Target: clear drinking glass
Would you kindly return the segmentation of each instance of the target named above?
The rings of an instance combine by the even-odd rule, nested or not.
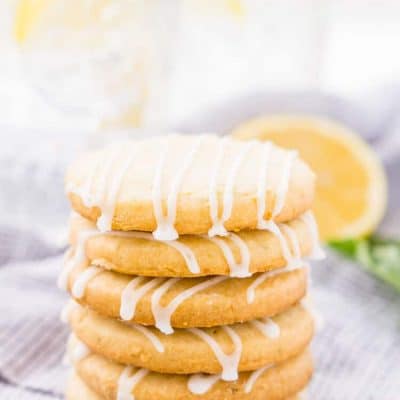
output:
[[[173,29],[168,29],[176,13],[171,12],[174,7],[174,1],[170,2],[147,0],[21,0],[16,3],[14,23],[14,37],[20,52],[25,77],[27,81],[49,104],[62,110],[67,113],[80,115],[90,121],[94,130],[105,130],[149,126],[162,126],[164,118],[163,112],[165,108],[160,106],[164,82],[166,75],[166,56]]]

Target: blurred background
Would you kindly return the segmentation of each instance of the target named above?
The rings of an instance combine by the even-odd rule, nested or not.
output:
[[[39,310],[48,310],[49,324],[63,298],[50,302],[40,288],[44,280],[52,287],[52,275],[47,275],[49,262],[55,264],[66,243],[65,227],[68,211],[63,189],[63,175],[67,165],[80,151],[127,137],[134,138],[176,130],[188,133],[210,131],[226,134],[254,116],[282,113],[296,113],[327,117],[344,124],[367,142],[384,165],[388,179],[389,198],[384,220],[375,233],[387,248],[381,248],[378,259],[360,260],[355,251],[358,241],[337,246],[357,262],[349,261],[331,250],[325,265],[315,268],[315,297],[326,320],[325,327],[315,345],[318,366],[310,399],[357,399],[362,398],[395,400],[400,392],[398,365],[400,344],[399,296],[391,286],[400,288],[400,252],[397,239],[400,234],[399,190],[400,140],[400,3],[395,0],[39,0],[1,0],[0,5],[0,134],[3,143],[0,147],[0,259],[2,288],[9,312],[14,307],[20,319],[27,300],[8,304],[25,289],[24,278],[32,284]],[[11,398],[17,399],[15,390],[30,389],[39,399],[45,391],[57,397],[61,392],[57,379],[49,380],[49,369],[56,377],[65,329],[57,325],[52,344],[56,355],[38,362],[35,354],[29,360],[37,366],[28,370],[11,362],[25,352],[22,347],[11,354],[6,340],[0,347],[0,383]],[[0,333],[6,337],[13,327],[5,319],[0,322]],[[378,270],[389,258],[390,262],[390,280]],[[390,283],[386,285],[363,272],[362,266]],[[33,313],[33,321],[47,317]],[[33,267],[32,260],[43,260]]]

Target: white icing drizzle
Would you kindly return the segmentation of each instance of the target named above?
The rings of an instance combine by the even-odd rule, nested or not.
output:
[[[266,206],[267,177],[268,169],[269,155],[272,147],[270,142],[266,142],[268,143],[263,144],[261,161],[262,163],[259,174],[258,178],[257,191],[257,217],[258,221],[257,225],[257,229],[263,230],[264,229],[269,229],[268,221],[265,220],[264,217]]]
[[[281,231],[282,231],[288,236],[292,246],[293,251],[293,255],[291,261],[291,263],[296,264],[300,264],[301,262],[301,253],[299,241],[295,231],[289,226],[284,224],[279,224],[279,227]]]
[[[138,288],[139,285],[143,283],[147,278],[140,276],[132,279],[128,285],[124,289],[121,295],[120,310],[120,316],[122,320],[129,321],[134,317],[136,308],[138,302],[145,294],[165,280],[161,278],[153,278]]]
[[[210,375],[204,374],[198,373],[200,374],[194,374],[189,377],[188,382],[188,388],[191,393],[198,395],[204,394],[210,390],[215,383],[221,379],[221,375]]]
[[[187,329],[191,332],[202,339],[210,346],[222,368],[221,379],[228,381],[232,381],[238,379],[238,368],[241,356],[242,350],[242,342],[239,336],[231,327],[227,326],[222,326],[222,328],[229,336],[233,342],[234,346],[234,351],[228,355],[224,353],[220,346],[213,337],[202,330],[197,328],[193,328]]]
[[[64,265],[59,275],[57,280],[57,284],[58,288],[63,290],[67,290],[68,286],[68,284],[69,276],[72,270],[75,266],[75,264],[73,261],[77,252],[77,249],[75,249],[75,253],[72,257],[70,255],[72,251],[73,250],[69,249],[65,253],[67,257],[64,257]],[[69,260],[67,259],[70,258]]]
[[[188,380],[188,388],[191,393],[199,395],[205,394],[207,392],[221,379],[221,375],[217,374],[212,374],[208,375],[199,373],[201,374],[195,374],[190,376]],[[244,392],[247,394],[251,392],[256,382],[260,377],[263,373],[269,369],[274,367],[274,365],[268,365],[251,372],[246,382],[244,388]]]
[[[71,291],[73,296],[78,299],[83,297],[85,293],[86,286],[89,281],[90,280],[101,272],[102,272],[102,269],[98,267],[94,266],[90,266],[84,270],[78,277],[75,281],[72,287]]]
[[[267,365],[252,372],[249,377],[245,385],[244,390],[245,393],[250,393],[252,390],[255,383],[262,374],[269,369],[273,367],[273,365]]]
[[[60,314],[60,318],[61,322],[66,323],[64,324],[68,323],[68,320],[71,312],[75,309],[80,307],[80,306],[75,300],[71,299],[69,299],[62,309]]]
[[[231,216],[233,206],[235,181],[238,174],[240,168],[251,148],[254,147],[257,142],[255,141],[251,141],[244,145],[239,154],[234,160],[228,173],[223,195],[223,200],[222,215],[219,219],[218,217],[214,220],[213,225],[209,231],[209,234],[214,235],[219,235],[223,236],[227,235],[226,227],[225,229],[224,224]],[[215,216],[215,209],[214,207],[213,215]]]
[[[278,324],[274,322],[271,318],[263,318],[263,319],[251,321],[251,324],[267,337],[271,339],[275,339],[279,337],[280,335],[280,328]]]
[[[209,229],[208,234],[211,237],[219,235],[220,236],[226,235],[227,231],[221,222],[218,217],[218,199],[217,184],[219,173],[221,166],[225,150],[226,145],[228,142],[228,138],[224,137],[220,142],[218,147],[215,165],[213,169],[212,174],[210,178],[209,191],[209,199],[210,215],[212,223],[212,227]]]
[[[224,239],[217,237],[212,237],[202,236],[202,237],[211,241],[219,247],[223,254],[228,264],[230,271],[230,277],[247,277],[251,275],[250,270],[250,258],[251,258],[248,246],[239,236],[233,233],[229,233],[228,237],[238,246],[240,252],[241,258],[241,262],[236,262],[235,258],[231,249]]]
[[[274,208],[272,214],[272,219],[276,216],[282,211],[285,201],[286,196],[289,186],[290,176],[292,167],[294,160],[297,156],[297,151],[289,151],[286,156],[282,170],[281,180],[280,181],[276,193],[276,200]]]
[[[265,221],[265,229],[269,230],[272,233],[278,238],[281,247],[282,253],[282,254],[288,266],[290,266],[295,263],[294,262],[289,246],[285,237],[278,226],[275,222],[271,220],[272,221]]]
[[[179,236],[174,226],[176,218],[176,211],[178,194],[185,175],[193,162],[196,154],[200,147],[203,140],[204,140],[205,136],[199,136],[184,159],[181,168],[175,176],[171,183],[167,199],[167,215],[164,215],[162,208],[162,203],[161,188],[155,191],[153,189],[153,200],[155,215],[157,223],[157,227],[153,234],[154,237],[159,240],[176,240]],[[161,177],[162,171],[157,170],[155,175],[156,177],[154,184],[161,185]],[[164,164],[166,155],[166,150],[162,162],[158,165],[160,170]]]
[[[93,207],[92,190],[93,183],[98,169],[103,163],[103,160],[100,156],[94,164],[93,164],[87,179],[86,179],[81,187],[76,187],[72,184],[67,185],[67,192],[72,192],[80,196],[83,203],[86,207]]]
[[[221,224],[224,224],[230,217],[232,212],[233,204],[233,194],[235,183],[236,178],[238,174],[239,170],[247,155],[257,142],[251,141],[244,146],[238,156],[234,161],[232,165],[231,169],[227,177],[224,193],[223,200],[223,210],[221,220]]]
[[[86,242],[90,237],[98,235],[100,233],[96,230],[86,230],[79,233],[78,236],[74,254],[66,262],[64,267],[59,276],[58,281],[58,285],[60,289],[67,290],[69,275],[74,267],[82,263],[86,260],[85,248]],[[66,253],[69,254],[69,251]]]
[[[157,230],[161,220],[165,217],[163,216],[162,197],[162,174],[164,169],[164,165],[166,161],[167,155],[169,148],[169,136],[163,141],[161,143],[161,149],[157,166],[156,164],[155,172],[153,180],[152,189],[152,194],[153,210],[157,225]],[[156,238],[154,232],[153,233],[153,237]]]
[[[167,245],[173,248],[179,252],[184,259],[188,268],[191,273],[196,274],[200,272],[200,268],[196,258],[192,250],[187,246],[183,243],[176,240],[171,241],[161,240],[156,240]],[[128,232],[116,231],[111,231],[106,234],[111,236],[115,236],[129,238],[138,238],[152,241],[157,239],[154,239],[152,234],[144,232],[132,231]]]
[[[147,369],[137,369],[134,373],[134,367],[130,366],[126,366],[122,372],[120,376],[118,381],[117,396],[117,400],[135,400],[135,396],[134,396],[133,392],[136,386],[149,372]]]
[[[180,304],[196,293],[206,289],[228,279],[228,277],[218,276],[206,280],[185,290],[179,294],[165,307],[160,305],[160,299],[168,290],[171,287],[181,279],[177,278],[170,278],[153,292],[151,300],[151,305],[152,311],[155,321],[155,325],[159,330],[165,334],[172,334],[174,331],[171,325],[171,317]]]
[[[96,188],[97,190],[94,191],[92,204],[98,207],[102,210],[103,205],[105,202],[106,197],[108,193],[108,185],[109,181],[113,178],[111,173],[115,162],[121,157],[120,150],[119,152],[117,146],[114,145],[109,157],[100,165],[103,167],[101,173],[100,171],[98,182]]]
[[[148,327],[141,325],[132,323],[128,323],[127,325],[143,334],[153,345],[155,348],[159,353],[163,353],[165,350],[164,346],[160,340]]]
[[[74,333],[71,333],[68,339],[68,343],[67,348],[68,346],[67,356],[68,360],[63,360],[65,361],[69,361],[73,364],[74,364],[80,361],[84,358],[91,354],[91,351],[86,344],[81,341]]]
[[[109,179],[112,179],[111,173],[114,162],[121,156],[116,145],[112,145],[112,150],[111,154],[105,161],[103,157],[98,157],[97,161],[93,163],[91,170],[87,178],[81,187],[75,187],[75,185],[71,184],[67,186],[67,192],[72,192],[80,196],[83,203],[86,207],[98,206],[101,210],[103,215],[102,207],[109,193],[107,186]],[[99,179],[97,187],[93,188],[93,184],[99,168],[101,168],[99,175]],[[102,221],[101,226],[104,226],[104,221]]]
[[[248,304],[250,304],[254,302],[255,298],[255,291],[263,282],[269,278],[294,270],[304,268],[302,267],[304,266],[301,265],[297,266],[289,266],[282,268],[270,271],[268,271],[259,275],[252,283],[248,288],[247,291],[247,300]]]
[[[152,313],[154,317],[155,321],[155,326],[162,332],[166,334],[172,334],[174,331],[170,323],[171,316],[174,310],[173,310],[168,306],[163,308],[160,304],[160,299],[169,289],[171,287],[181,279],[179,278],[172,278],[166,280],[161,286],[154,291],[152,295],[151,302]]]
[[[241,262],[236,265],[236,269],[233,274],[230,275],[233,277],[247,277],[251,275],[250,269],[250,265],[251,257],[249,249],[245,241],[243,240],[237,235],[233,233],[230,233],[229,238],[238,246],[241,256]]]
[[[97,221],[97,227],[101,232],[110,231],[112,226],[112,221],[120,188],[124,178],[131,165],[136,158],[136,153],[135,151],[126,159],[121,168],[117,173],[115,177],[111,181],[111,185],[108,191],[104,202],[100,208],[101,210],[101,215]]]
[[[266,143],[262,150],[262,164],[258,178],[257,189],[257,228],[261,230],[267,230],[274,234],[278,239],[282,250],[283,256],[287,263],[287,265],[291,265],[294,261],[292,256],[286,239],[282,234],[278,226],[272,219],[275,216],[279,214],[283,207],[289,185],[290,174],[293,162],[297,154],[295,151],[288,152],[284,164],[281,177],[276,193],[276,201],[272,213],[272,218],[269,220],[265,220],[264,217],[266,205],[267,177],[269,155],[271,150],[271,143]]]
[[[88,356],[91,353],[90,349],[83,343],[84,342],[78,341],[75,346],[72,353],[72,357],[73,363],[79,362],[79,361]]]
[[[187,246],[181,242],[177,241],[166,241],[162,242],[165,243],[170,246],[176,249],[181,255],[184,259],[188,268],[191,273],[196,274],[200,273],[200,267],[196,258],[192,250]]]
[[[307,226],[311,235],[312,239],[312,250],[310,256],[313,259],[319,260],[324,258],[325,254],[321,247],[319,243],[319,238],[317,225],[313,213],[309,210],[301,215],[300,218]]]

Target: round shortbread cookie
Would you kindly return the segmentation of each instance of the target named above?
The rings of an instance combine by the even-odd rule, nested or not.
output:
[[[68,383],[66,391],[66,400],[107,400],[106,398],[102,397],[89,388],[76,373],[72,373],[70,377]],[[302,398],[296,395],[285,400],[302,400]]]
[[[257,141],[243,142],[211,135],[169,135],[149,139],[115,144],[103,150],[84,155],[69,168],[66,179],[66,190],[74,210],[83,216],[97,223],[100,230],[107,231],[112,229],[125,231],[132,230],[154,232],[156,239],[175,240],[179,234],[207,234],[211,228],[210,234],[222,235],[228,231],[258,228],[269,219],[279,222],[290,221],[311,208],[314,194],[314,175],[306,164],[298,158],[296,153],[285,150],[271,144]]]
[[[90,260],[91,264],[100,266],[123,273],[134,275],[154,276],[183,277],[213,275],[231,275],[235,273],[235,267],[239,264],[243,264],[241,271],[245,274],[250,273],[263,272],[283,267],[295,259],[307,256],[318,256],[319,250],[317,228],[312,214],[308,212],[299,218],[286,224],[277,225],[278,233],[260,230],[254,231],[242,231],[224,238],[210,238],[206,236],[185,235],[174,241],[158,241],[153,239],[151,234],[142,232],[125,232],[115,231],[104,233],[98,231],[94,223],[75,214],[70,219],[70,242],[74,249]]]
[[[113,362],[99,355],[91,354],[75,362],[74,366],[77,373],[87,386],[101,397],[107,400],[115,400],[119,398],[126,398],[133,394],[136,400],[156,399],[161,400],[226,400],[230,399],[251,400],[278,400],[288,398],[303,390],[311,378],[313,366],[311,357],[308,350],[276,366],[267,366],[255,371],[241,373],[236,381],[222,381],[218,375],[180,375],[162,374],[132,367],[127,367]]]
[[[135,324],[129,324],[103,317],[88,309],[79,306],[71,309],[69,319],[74,334],[95,353],[101,355],[118,363],[132,365],[162,373],[185,374],[201,373],[217,374],[223,372],[223,367],[213,350],[207,342],[209,336],[223,353],[228,355],[238,351],[237,366],[238,371],[251,371],[269,364],[277,364],[302,352],[309,344],[313,334],[313,320],[310,314],[301,306],[296,306],[271,319],[259,320],[228,326],[238,340],[238,344],[232,340],[224,327],[205,328],[199,329],[206,338],[199,336],[198,330],[180,329],[169,335],[163,334],[153,327],[146,327]]]
[[[202,278],[151,278],[130,276],[92,266],[88,267],[81,265],[73,269],[69,275],[68,289],[78,302],[89,307],[102,315],[134,322],[145,325],[155,325],[165,333],[172,333],[172,327],[182,328],[191,327],[207,327],[231,324],[276,315],[298,302],[304,297],[307,287],[307,272],[304,268],[287,271],[283,269],[254,275],[248,278],[231,278],[222,276]]]

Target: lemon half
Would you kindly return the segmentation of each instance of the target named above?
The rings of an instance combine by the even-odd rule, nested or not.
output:
[[[275,115],[253,119],[244,123],[233,131],[233,136],[239,139],[249,139],[270,140],[283,147],[297,149],[301,157],[307,162],[317,175],[314,211],[320,230],[321,237],[324,241],[363,237],[374,231],[385,213],[387,201],[387,187],[386,176],[382,165],[377,156],[368,144],[356,134],[346,127],[330,120],[318,117],[298,115]]]

